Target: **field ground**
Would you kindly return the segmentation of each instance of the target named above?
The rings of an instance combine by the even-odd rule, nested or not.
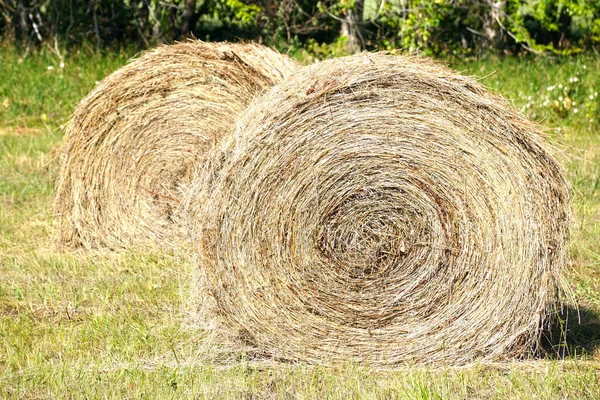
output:
[[[291,364],[255,364],[242,360],[232,365],[203,361],[197,350],[203,346],[202,331],[188,323],[191,264],[174,254],[139,254],[134,252],[85,254],[56,252],[52,240],[51,195],[56,164],[51,150],[61,137],[60,128],[78,100],[93,87],[95,82],[122,65],[131,54],[121,53],[99,54],[84,50],[64,55],[64,59],[49,51],[29,55],[25,60],[17,50],[0,48],[0,398],[323,398],[448,399],[481,398],[600,399],[600,131],[600,58],[584,56],[567,59],[490,59],[483,61],[449,61],[453,67],[465,73],[480,76],[486,85],[510,99],[516,106],[532,118],[543,121],[558,146],[563,150],[562,161],[574,186],[573,261],[567,276],[577,300],[580,314],[571,306],[567,331],[562,340],[556,332],[546,355],[536,360],[459,368],[433,368],[407,367],[394,371],[376,371],[351,365],[328,368]]]

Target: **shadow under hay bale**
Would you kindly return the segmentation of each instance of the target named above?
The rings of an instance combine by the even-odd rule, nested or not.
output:
[[[597,353],[600,346],[600,315],[597,309],[583,305],[577,307],[568,306],[561,310],[558,316],[548,328],[542,338],[543,356],[548,358],[563,359],[567,357],[586,355],[592,356]]]
[[[69,124],[60,150],[61,164],[56,186],[54,205],[58,220],[59,244],[73,247],[102,248],[163,244],[178,237],[181,231],[175,219],[180,205],[180,188],[191,180],[193,170],[209,150],[233,129],[236,119],[255,95],[273,86],[289,75],[299,65],[289,58],[263,46],[250,44],[205,43],[198,40],[157,48],[144,54],[105,79],[78,105]]]
[[[191,200],[197,223],[193,228],[198,240],[200,316],[224,338],[253,345],[258,353],[281,359],[326,363],[349,361],[381,366],[408,363],[466,363],[529,356],[539,347],[541,330],[545,327],[560,294],[561,271],[567,259],[570,188],[540,129],[520,115],[500,97],[490,93],[476,81],[430,61],[378,53],[341,58],[306,67],[249,106],[240,119],[235,134],[226,141],[208,169],[196,179],[197,192]]]

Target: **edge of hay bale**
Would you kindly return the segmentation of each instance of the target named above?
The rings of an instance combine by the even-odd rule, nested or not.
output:
[[[118,248],[130,246],[163,246],[178,240],[182,233],[179,218],[182,189],[191,179],[193,172],[209,150],[232,131],[236,118],[256,95],[278,83],[299,66],[295,61],[263,46],[254,44],[209,43],[196,40],[170,45],[165,45],[146,52],[104,79],[79,103],[66,127],[65,136],[59,148],[60,164],[54,197],[54,208],[57,218],[57,241],[61,247]]]

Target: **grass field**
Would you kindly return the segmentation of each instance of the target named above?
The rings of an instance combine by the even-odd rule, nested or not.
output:
[[[567,275],[579,306],[579,316],[574,306],[562,316],[570,318],[565,336],[555,332],[547,354],[537,359],[505,364],[437,368],[407,367],[394,371],[379,371],[348,365],[327,368],[298,364],[253,363],[243,359],[233,365],[206,360],[199,350],[206,347],[201,329],[188,322],[192,265],[177,254],[103,253],[60,253],[53,248],[51,197],[56,164],[51,150],[61,137],[60,125],[64,123],[77,101],[100,79],[123,64],[132,53],[97,54],[86,50],[59,56],[49,51],[29,55],[24,61],[19,51],[2,48],[0,52],[0,398],[326,398],[437,399],[496,398],[557,399],[600,398],[600,101],[600,58],[584,57],[565,59],[491,59],[484,61],[450,61],[451,66],[467,74],[478,75],[491,89],[504,95],[531,118],[543,121],[556,144],[563,150],[562,162],[574,186],[573,261]]]

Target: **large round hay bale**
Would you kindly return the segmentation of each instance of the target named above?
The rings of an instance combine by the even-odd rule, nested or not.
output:
[[[204,156],[224,135],[232,131],[237,117],[255,95],[278,83],[299,65],[287,57],[260,45],[250,44],[205,43],[198,40],[157,48],[144,54],[105,79],[78,105],[66,130],[66,134],[61,150],[61,164],[56,186],[54,204],[58,219],[59,242],[64,245],[97,248],[163,243],[177,237],[181,226],[174,222],[176,211],[180,206],[180,187],[189,182],[193,171]]]
[[[235,135],[224,144],[211,170],[199,179],[208,189],[194,200],[199,203],[198,235],[203,313],[217,329],[233,335],[262,354],[283,359],[325,363],[347,360],[375,365],[395,365],[406,362],[459,364],[527,356],[533,351],[560,292],[561,268],[566,265],[570,188],[541,131],[517,113],[505,100],[486,91],[478,82],[428,60],[377,53],[340,58],[306,67],[251,105],[242,115]]]

